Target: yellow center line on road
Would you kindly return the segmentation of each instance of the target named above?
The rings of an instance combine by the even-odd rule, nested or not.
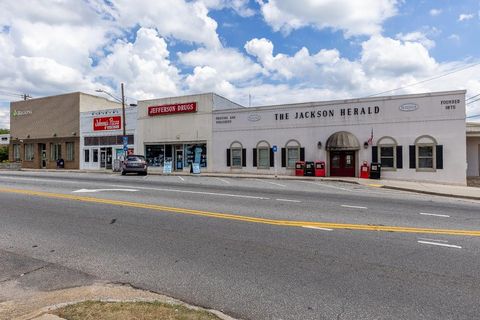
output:
[[[5,193],[11,193],[50,198],[111,205],[154,210],[207,217],[230,220],[265,224],[282,226],[303,227],[314,227],[334,229],[374,231],[408,233],[437,234],[467,236],[480,236],[480,230],[466,230],[444,229],[406,227],[393,226],[373,225],[351,224],[306,221],[284,220],[280,220],[254,217],[231,214],[211,212],[191,209],[171,207],[159,205],[108,199],[82,196],[68,194],[52,193],[48,192],[18,189],[0,188],[0,192]]]

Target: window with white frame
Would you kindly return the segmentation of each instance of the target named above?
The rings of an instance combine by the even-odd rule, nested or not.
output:
[[[287,142],[286,147],[286,160],[287,168],[295,168],[296,161],[300,161],[300,149],[301,147],[299,142],[295,140],[291,140]]]
[[[382,169],[396,169],[397,167],[396,158],[397,160],[396,150],[397,144],[396,140],[391,137],[383,137],[378,140],[377,144],[378,148],[378,158],[380,161]]]
[[[25,144],[25,158],[23,158],[27,161],[32,161],[34,158],[34,144]]]
[[[21,160],[20,149],[20,144],[14,144],[13,147],[13,157],[14,161],[19,161]]]
[[[425,135],[420,137],[416,139],[415,144],[416,163],[416,167],[418,171],[436,171],[436,148],[437,142],[433,137]]]
[[[61,144],[57,143],[51,143],[50,146],[50,153],[51,153],[50,157],[52,161],[56,161],[60,159],[61,159]]]
[[[257,145],[257,160],[256,158],[257,164],[257,168],[260,169],[269,169],[270,167],[270,146],[268,142],[266,141],[260,141]]]
[[[66,159],[68,161],[73,161],[74,159],[74,142],[66,142],[66,150],[67,154]]]
[[[230,146],[231,166],[233,168],[240,168],[242,167],[243,159],[242,151],[243,147],[241,143],[239,142],[233,142]]]

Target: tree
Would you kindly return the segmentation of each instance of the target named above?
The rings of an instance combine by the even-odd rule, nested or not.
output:
[[[0,162],[2,162],[8,160],[9,154],[8,149],[9,151],[8,146],[4,146],[6,147],[0,147]]]
[[[8,129],[4,129],[0,128],[0,134],[9,134],[10,132],[10,130]]]

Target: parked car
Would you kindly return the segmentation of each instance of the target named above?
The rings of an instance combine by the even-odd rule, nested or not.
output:
[[[145,157],[141,155],[128,155],[121,165],[121,173],[122,175],[126,175],[128,173],[137,173],[140,175],[147,175],[147,170],[148,166]]]

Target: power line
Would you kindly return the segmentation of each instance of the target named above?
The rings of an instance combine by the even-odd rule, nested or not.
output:
[[[467,101],[476,97],[480,96],[480,94],[479,94],[472,96],[466,99],[465,101]]]
[[[367,97],[371,97],[376,96],[387,93],[399,90],[416,85],[423,83],[441,78],[454,73],[458,72],[480,65],[480,62],[479,62],[459,68],[437,76],[420,81],[403,86],[395,89],[389,90],[374,94],[366,96]]]
[[[476,115],[468,116],[465,118],[469,119],[467,118],[473,118],[480,117],[480,114]]]
[[[480,98],[477,98],[477,99],[467,102],[466,105],[468,105],[480,100]]]

